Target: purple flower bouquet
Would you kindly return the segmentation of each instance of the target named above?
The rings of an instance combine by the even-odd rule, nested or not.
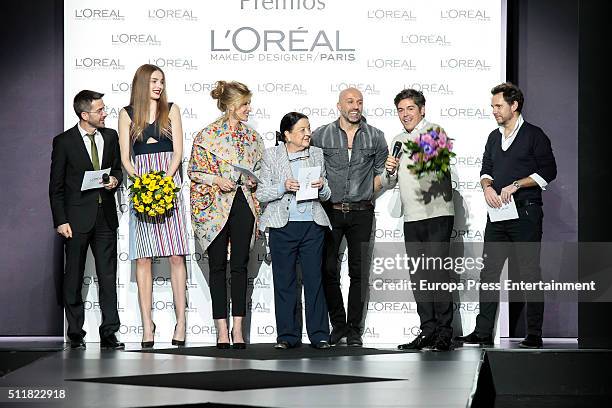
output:
[[[453,139],[449,138],[443,129],[439,127],[432,127],[405,142],[405,147],[413,163],[408,165],[408,169],[415,173],[419,178],[425,174],[434,173],[437,177],[439,181],[446,177],[450,176],[450,158],[457,155],[452,151],[453,145]]]

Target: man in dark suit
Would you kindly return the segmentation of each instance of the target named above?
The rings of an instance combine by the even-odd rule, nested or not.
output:
[[[524,120],[521,113],[524,99],[521,89],[510,83],[503,83],[491,89],[493,114],[499,127],[489,134],[482,161],[481,184],[487,206],[497,208],[514,201],[519,218],[493,222],[488,217],[484,239],[484,267],[481,272],[481,282],[487,284],[498,283],[506,259],[512,255],[516,256],[522,281],[532,283],[541,282],[540,257],[540,243],[542,236],[543,213],[542,208],[542,193],[556,177],[557,167],[550,140],[542,129]],[[500,294],[495,290],[480,289],[480,310],[473,333],[455,338],[458,343],[488,345],[493,345],[493,333]],[[537,291],[525,292],[526,304],[527,337],[518,344],[523,348],[541,348],[544,305],[543,292]]]
[[[101,93],[84,90],[75,95],[73,106],[79,120],[78,125],[54,137],[49,188],[49,194],[54,226],[59,234],[65,238],[65,268],[63,288],[63,296],[68,327],[67,334],[72,348],[84,349],[84,305],[81,293],[88,247],[91,246],[94,257],[99,290],[99,298],[102,314],[102,320],[99,330],[101,348],[124,349],[124,344],[118,341],[115,335],[120,326],[117,304],[116,284],[117,258],[117,235],[118,221],[114,194],[122,179],[120,155],[117,132],[104,127],[106,112]],[[110,168],[109,177],[99,188],[80,191],[85,172]]]

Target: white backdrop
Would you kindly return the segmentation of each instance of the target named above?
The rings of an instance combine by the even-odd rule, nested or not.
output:
[[[174,1],[171,9],[166,1],[150,0],[146,2],[65,0],[64,70],[65,128],[75,125],[71,99],[82,88],[102,92],[109,111],[106,126],[116,129],[119,110],[129,102],[131,80],[137,67],[145,63],[158,64],[165,72],[169,100],[178,104],[182,113],[185,145],[184,156],[188,160],[194,135],[220,114],[209,94],[218,79],[241,81],[249,86],[254,94],[249,124],[261,133],[267,147],[274,145],[274,134],[284,113],[294,110],[308,114],[313,129],[337,118],[336,102],[339,91],[353,85],[364,92],[364,114],[370,123],[384,131],[388,142],[402,130],[393,105],[393,97],[404,88],[420,89],[427,96],[426,118],[443,126],[455,141],[456,160],[452,175],[457,215],[452,240],[475,243],[483,240],[486,212],[478,177],[486,136],[496,125],[490,113],[490,89],[505,78],[505,0],[437,0],[426,2],[399,0],[349,2],[338,0],[282,0]],[[126,189],[118,194],[119,234],[118,304],[122,324],[118,337],[131,343],[142,340],[134,268],[128,259],[128,221]],[[382,301],[369,303],[363,340],[366,345],[387,345],[403,343],[415,336],[419,321],[414,304]],[[188,342],[215,342],[208,285],[207,260],[190,235],[191,254],[188,258]],[[274,342],[275,338],[272,274],[260,241],[250,261],[250,342]],[[169,342],[175,325],[168,264],[162,259],[154,261],[153,318],[157,325],[156,342]],[[378,242],[403,242],[402,221],[389,216],[389,192],[376,201],[376,226],[372,237]],[[87,341],[96,341],[100,317],[95,274],[88,259],[85,283]],[[462,319],[456,319],[456,330],[473,328],[477,304],[457,303]],[[188,203],[189,184],[185,176],[182,193]],[[343,286],[347,288],[346,262],[342,264]]]

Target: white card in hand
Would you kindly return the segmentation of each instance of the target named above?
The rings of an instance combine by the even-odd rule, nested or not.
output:
[[[495,222],[508,220],[515,219],[519,218],[517,210],[516,205],[513,199],[507,204],[502,204],[501,208],[493,208],[487,205],[487,209],[489,216],[491,222]]]
[[[104,186],[102,178],[104,174],[110,175],[110,168],[94,171],[85,171],[81,188],[81,191],[92,189],[100,188]]]
[[[237,164],[232,164],[235,170],[244,175],[253,179],[258,183],[261,183],[261,181],[254,173],[254,172],[247,168],[241,165]]]
[[[321,166],[315,166],[313,167],[304,167],[299,169],[298,180],[300,187],[296,194],[296,200],[299,201],[315,199],[318,197],[318,189],[311,186],[312,182],[316,181],[320,178]]]

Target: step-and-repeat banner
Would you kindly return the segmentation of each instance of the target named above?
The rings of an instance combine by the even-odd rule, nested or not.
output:
[[[505,0],[437,0],[426,2],[395,0],[352,2],[337,0],[282,0],[174,1],[171,8],[167,1],[150,0],[146,2],[66,0],[64,12],[65,127],[75,126],[76,118],[71,107],[73,97],[81,88],[103,92],[109,115],[105,125],[116,129],[119,110],[129,103],[131,81],[137,67],[147,62],[164,69],[169,100],[178,104],[182,114],[184,134],[184,161],[188,161],[194,135],[221,114],[209,94],[217,80],[236,80],[247,84],[253,93],[252,113],[248,123],[262,135],[267,148],[275,144],[275,133],[284,114],[294,110],[308,115],[313,129],[339,117],[336,107],[339,92],[348,87],[360,88],[364,96],[364,115],[370,123],[384,131],[388,142],[402,130],[392,98],[405,87],[421,90],[427,99],[426,118],[443,126],[455,141],[453,182],[456,217],[452,237],[454,243],[482,242],[487,214],[479,182],[479,170],[487,135],[496,125],[490,112],[490,89],[505,79]],[[367,307],[364,336],[365,345],[402,344],[417,335],[419,321],[414,303],[373,296]],[[273,342],[276,338],[272,272],[264,241],[259,240],[251,256],[249,274],[250,342]],[[127,193],[125,186],[117,195],[119,222],[118,306],[122,323],[119,334],[122,341],[140,342],[142,333],[137,296],[134,264],[128,260],[129,239]],[[190,234],[191,255],[187,256],[188,282],[188,342],[214,342],[216,338],[209,295],[207,258]],[[168,262],[162,258],[153,260],[153,317],[157,325],[156,341],[170,341],[175,321]],[[378,242],[403,242],[402,220],[390,215],[393,194],[387,192],[376,200],[376,221],[371,240]],[[93,261],[89,258],[83,290],[86,307],[87,341],[96,341],[100,315]],[[472,330],[478,304],[457,300],[455,330]],[[345,292],[349,289],[346,259],[342,263],[342,284]],[[183,167],[182,193],[188,203],[189,183]]]

